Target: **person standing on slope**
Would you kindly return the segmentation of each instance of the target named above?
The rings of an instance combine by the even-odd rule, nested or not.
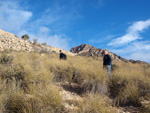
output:
[[[109,52],[105,50],[104,52],[103,63],[103,67],[105,70],[106,68],[108,72],[110,77],[111,77],[111,71],[112,59],[110,55],[107,53]]]
[[[59,50],[60,56],[59,55],[60,60],[63,59],[63,60],[67,60],[67,55],[62,52],[62,50]]]

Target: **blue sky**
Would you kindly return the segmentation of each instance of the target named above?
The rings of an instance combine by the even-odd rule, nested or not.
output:
[[[0,28],[6,31],[14,33],[20,37],[24,34],[29,34],[31,42],[36,37],[40,43],[46,42],[47,44],[52,46],[61,48],[69,51],[71,47],[77,46],[83,43],[89,44],[94,46],[98,48],[107,49],[119,55],[128,59],[142,60],[145,61],[150,62],[150,4],[150,0],[41,0],[0,0]]]

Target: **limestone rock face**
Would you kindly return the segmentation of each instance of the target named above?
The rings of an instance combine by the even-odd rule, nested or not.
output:
[[[60,48],[57,48],[46,45],[36,44],[33,43],[28,40],[25,40],[18,37],[11,33],[4,31],[0,29],[0,51],[4,51],[6,49],[11,49],[17,51],[23,51],[27,52],[36,51],[36,52],[45,51],[51,52],[53,51],[57,53],[59,52]],[[74,54],[65,50],[62,50],[65,54],[69,55],[74,56]]]
[[[33,51],[32,45],[30,41],[21,39],[22,38],[19,38],[13,34],[11,33],[6,32],[0,29],[0,51],[3,51],[5,49],[10,49],[18,51]]]
[[[103,57],[103,55],[104,49],[100,49],[95,47],[88,44],[82,44],[82,45],[75,47],[71,48],[70,52],[75,53],[77,53],[79,55],[86,56],[90,56]],[[141,61],[132,60],[128,60],[114,53],[113,53],[108,50],[107,50],[110,55],[111,56],[113,60],[118,61],[128,62],[142,64],[148,64],[148,63]]]

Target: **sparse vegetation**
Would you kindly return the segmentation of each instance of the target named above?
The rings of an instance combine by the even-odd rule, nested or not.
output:
[[[44,43],[40,43],[45,46],[47,45],[45,41]]]
[[[30,38],[28,34],[24,34],[21,38],[25,40],[28,40]]]
[[[0,59],[0,63],[3,64],[11,64],[13,60],[13,56],[11,56],[7,54],[5,54],[5,53],[1,55]]]
[[[116,112],[112,109],[110,109],[110,106],[126,106],[132,105],[133,106],[142,106],[141,100],[150,100],[150,71],[148,66],[136,64],[120,62],[114,62],[115,66],[112,72],[112,78],[109,78],[107,71],[103,70],[102,63],[102,58],[95,58],[89,57],[73,56],[75,57],[68,56],[67,61],[59,60],[58,54],[45,54],[42,56],[38,53],[33,52],[29,53],[21,52],[17,52],[13,51],[13,52],[4,53],[0,53],[1,62],[0,65],[0,112],[23,113],[51,113],[55,112],[59,113],[64,112],[64,109],[61,95],[59,93],[59,88],[52,83],[59,82],[67,82],[68,84],[71,82],[77,84],[80,92],[84,98],[84,102],[78,102],[79,112],[84,113],[103,113]],[[112,102],[108,103],[108,100],[104,97],[111,98]],[[10,65],[4,65],[8,63]],[[150,109],[147,107],[147,111]],[[74,77],[72,81],[73,74]]]
[[[46,53],[45,54],[51,53],[46,49],[48,48],[42,48],[39,53],[42,54]]]

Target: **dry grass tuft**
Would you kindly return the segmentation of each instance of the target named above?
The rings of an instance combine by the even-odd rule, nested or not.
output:
[[[110,104],[112,104],[106,99],[104,99],[106,98],[99,95],[95,94],[97,95],[88,95],[84,98],[85,100],[81,103],[79,104],[80,110],[79,108],[79,113],[115,113],[116,111],[114,109],[110,108]],[[107,100],[107,102],[105,101]]]

